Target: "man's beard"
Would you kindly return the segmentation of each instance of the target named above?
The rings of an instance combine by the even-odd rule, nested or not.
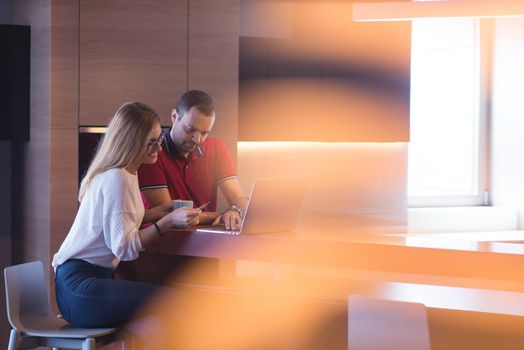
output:
[[[191,152],[195,151],[197,145],[195,142],[191,141],[184,141],[182,144],[182,151],[187,152]]]

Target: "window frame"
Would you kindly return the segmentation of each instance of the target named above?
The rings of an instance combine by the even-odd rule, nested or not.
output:
[[[475,63],[478,69],[475,79],[476,79],[475,99],[477,104],[476,109],[477,116],[476,121],[476,139],[478,147],[476,156],[477,170],[477,194],[473,195],[465,195],[417,196],[410,196],[407,193],[407,205],[414,208],[423,207],[477,206],[490,205],[491,203],[489,192],[489,166],[490,162],[489,151],[489,123],[491,84],[491,73],[493,49],[493,37],[494,19],[475,19],[475,45],[478,47],[475,59]],[[409,169],[408,171],[408,182],[409,180]]]

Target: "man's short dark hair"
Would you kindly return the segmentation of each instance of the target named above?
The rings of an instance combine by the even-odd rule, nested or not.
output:
[[[199,90],[189,90],[182,95],[178,102],[176,106],[176,110],[179,116],[182,116],[188,112],[191,108],[196,106],[198,110],[204,114],[204,115],[209,116],[213,114],[215,110],[214,102],[211,96],[207,93],[203,91]]]

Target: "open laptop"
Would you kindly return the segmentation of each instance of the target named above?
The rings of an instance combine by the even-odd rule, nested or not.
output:
[[[207,228],[199,228],[195,232],[201,232],[236,235],[272,233],[279,232],[290,232],[294,230],[300,213],[307,185],[307,179],[301,178],[263,178],[255,180],[251,192],[241,228],[237,231],[231,230],[227,230],[222,226]]]

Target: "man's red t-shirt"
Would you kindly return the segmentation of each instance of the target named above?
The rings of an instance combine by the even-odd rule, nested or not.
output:
[[[163,188],[167,187],[172,199],[194,200],[194,208],[210,201],[206,211],[216,211],[217,203],[217,187],[220,182],[236,177],[236,170],[231,156],[222,141],[209,137],[200,146],[204,154],[200,156],[192,152],[187,159],[178,153],[172,140],[168,136],[162,146],[163,150],[159,152],[157,162],[153,164],[143,164],[138,170],[139,185],[141,190]]]

